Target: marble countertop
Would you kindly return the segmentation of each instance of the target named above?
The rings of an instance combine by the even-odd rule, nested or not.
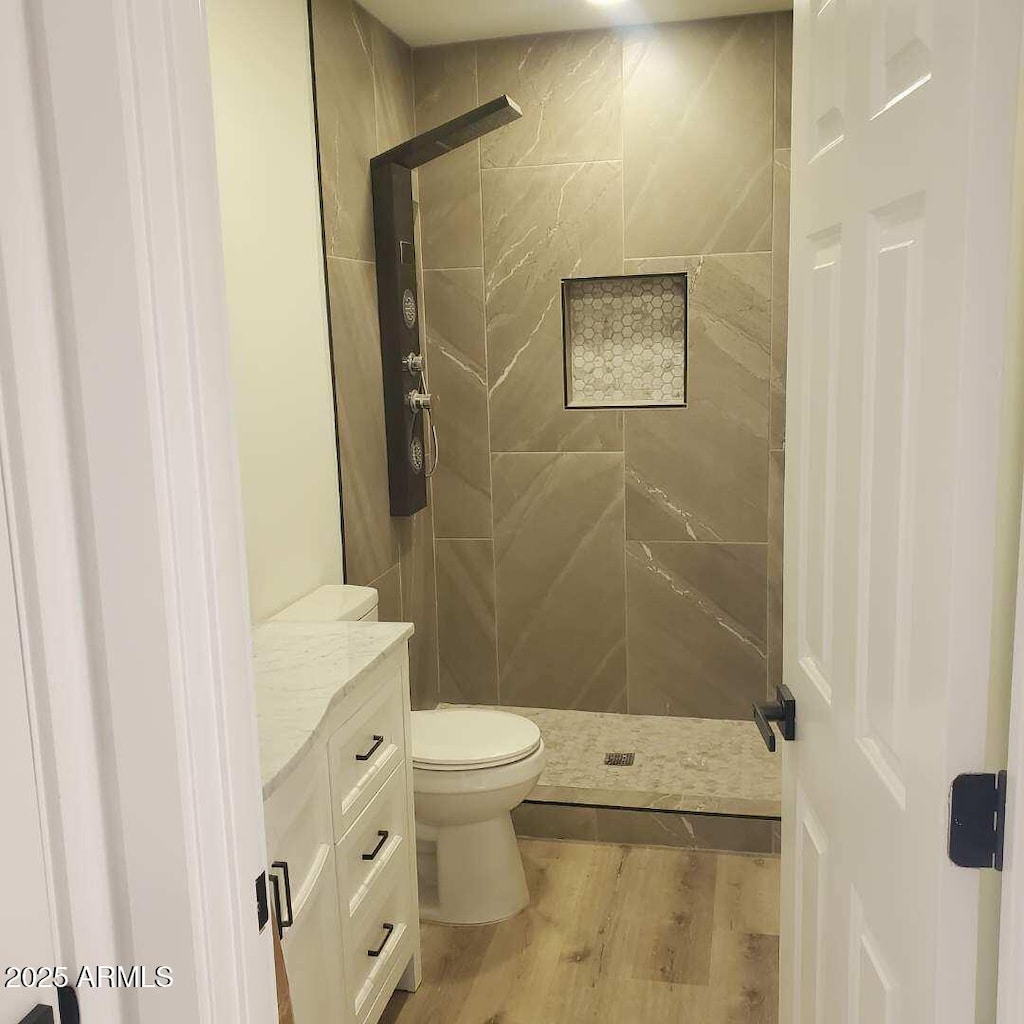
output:
[[[415,628],[409,623],[348,622],[320,623],[316,622],[267,622],[253,629],[253,651],[263,793],[265,800],[287,776],[318,737],[319,730],[331,710],[351,686],[410,638]]]

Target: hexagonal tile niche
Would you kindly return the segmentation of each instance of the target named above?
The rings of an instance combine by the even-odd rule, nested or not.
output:
[[[686,369],[687,281],[685,273],[562,280],[562,287],[566,406],[572,408],[660,406],[682,406],[686,404]]]

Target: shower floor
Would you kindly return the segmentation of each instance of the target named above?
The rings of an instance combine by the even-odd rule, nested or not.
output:
[[[541,729],[548,755],[548,765],[528,802],[774,819],[781,817],[781,757],[768,753],[753,722],[662,717],[516,707],[506,709],[533,719]],[[632,766],[605,765],[605,753],[634,753]]]

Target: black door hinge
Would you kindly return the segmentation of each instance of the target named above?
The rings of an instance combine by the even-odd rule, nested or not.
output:
[[[1006,770],[996,773],[959,775],[951,786],[949,840],[949,858],[956,865],[969,868],[993,868],[1001,872],[1003,868],[1007,775]]]
[[[269,920],[270,913],[269,909],[267,875],[265,871],[256,878],[255,885],[258,931],[262,933]]]

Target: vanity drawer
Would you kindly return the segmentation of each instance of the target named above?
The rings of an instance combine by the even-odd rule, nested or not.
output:
[[[354,916],[393,858],[408,864],[414,844],[413,837],[408,836],[408,815],[405,764],[400,764],[392,773],[377,796],[372,800],[337,846],[338,881],[343,918]]]
[[[273,862],[283,861],[287,863],[294,894],[311,874],[324,846],[333,844],[330,783],[323,746],[310,750],[290,774],[271,794],[265,802],[265,821],[269,859]]]
[[[408,865],[403,857],[392,858],[345,929],[345,952],[346,976],[357,1022],[362,1021],[384,986],[388,984],[399,961],[407,959],[410,939],[418,922],[412,920],[412,902],[410,898],[410,879]]]
[[[404,757],[405,723],[401,677],[396,675],[367,705],[332,736],[329,743],[330,781],[335,840],[340,840]]]

